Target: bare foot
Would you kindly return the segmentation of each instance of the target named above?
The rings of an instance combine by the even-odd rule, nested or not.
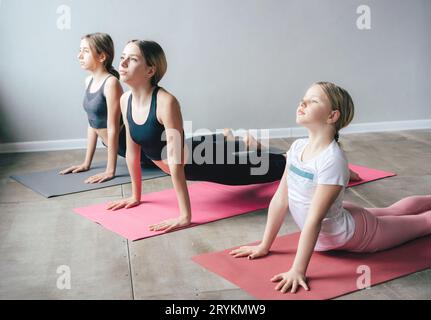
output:
[[[223,129],[223,133],[224,135],[226,140],[235,140],[235,138],[231,129],[229,128],[225,128]]]
[[[246,145],[248,149],[258,150],[262,149],[262,147],[261,143],[254,138],[254,136],[247,132],[244,136],[243,139],[243,140]]]

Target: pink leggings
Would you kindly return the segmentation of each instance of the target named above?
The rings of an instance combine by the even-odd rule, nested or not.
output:
[[[426,195],[422,196],[412,196],[403,199],[386,208],[363,208],[352,203],[347,202],[343,202],[343,207],[351,213],[355,221],[355,229],[353,237],[344,245],[336,250],[343,250],[355,252],[374,252],[388,249],[425,235],[431,234],[431,195]]]

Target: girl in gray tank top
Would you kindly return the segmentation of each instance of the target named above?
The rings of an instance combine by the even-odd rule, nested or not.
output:
[[[81,38],[80,50],[78,57],[82,69],[90,72],[91,76],[86,79],[86,89],[83,102],[83,107],[87,114],[89,125],[87,131],[87,146],[86,155],[83,163],[71,166],[59,173],[61,174],[76,173],[86,171],[90,169],[98,138],[101,138],[103,144],[107,147],[108,155],[106,170],[87,179],[84,183],[100,183],[114,178],[117,158],[117,153],[125,158],[126,146],[126,139],[125,130],[122,119],[119,101],[123,91],[121,86],[118,80],[119,76],[118,72],[113,68],[112,63],[114,56],[114,45],[110,35],[103,33],[89,34]],[[144,165],[151,166],[152,162],[145,157],[141,158]]]

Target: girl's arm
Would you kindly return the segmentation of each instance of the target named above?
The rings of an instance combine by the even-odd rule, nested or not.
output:
[[[306,282],[305,275],[321,229],[321,224],[329,209],[340,193],[343,187],[336,185],[317,185],[316,189],[314,193],[307,220],[302,230],[299,241],[297,252],[292,267],[288,272],[279,274],[273,277],[271,280],[276,282],[280,281],[275,289],[285,293],[290,287],[292,293],[295,293],[299,285],[303,286],[307,291],[308,289]]]
[[[120,126],[121,111],[120,102],[122,93],[122,88],[118,80],[114,77],[110,77],[106,82],[104,92],[107,104],[107,135],[108,141],[107,145],[108,153],[108,157],[107,166],[105,172],[93,176],[84,181],[87,183],[100,183],[114,178],[116,169],[118,146],[118,141]]]
[[[88,125],[87,132],[87,146],[85,159],[83,163],[79,165],[75,165],[68,168],[58,173],[60,174],[77,173],[79,172],[88,171],[90,168],[96,147],[97,141],[97,134],[95,130],[89,126]],[[91,79],[91,75],[85,79],[85,88],[87,88]]]
[[[277,190],[272,199],[269,206],[267,222],[262,242],[257,246],[244,246],[230,252],[230,253],[234,258],[247,256],[250,259],[261,257],[267,255],[274,240],[280,229],[288,210],[288,188],[287,183],[288,167],[286,164],[286,168]]]
[[[150,230],[155,231],[163,231],[167,232],[172,230],[189,225],[191,221],[191,208],[189,195],[187,187],[184,169],[183,131],[183,122],[179,103],[174,97],[168,96],[165,101],[161,116],[165,128],[167,143],[167,156],[168,164],[179,207],[180,214],[178,218],[171,219],[163,221],[160,223],[150,226]]]
[[[127,119],[127,100],[130,94],[131,93],[124,93],[121,98],[121,109],[126,132],[126,160],[129,173],[131,177],[132,191],[132,195],[129,199],[124,199],[110,203],[107,208],[109,210],[116,210],[122,208],[129,208],[134,207],[140,204],[141,196],[141,189],[142,185],[141,176],[141,168],[140,164],[141,152],[141,147],[133,141],[130,135],[129,129],[129,125]]]
[[[96,149],[97,141],[98,136],[96,131],[92,127],[88,126],[87,131],[87,149],[84,164],[86,166],[87,170],[90,168],[94,154]]]
[[[63,174],[62,175],[70,173],[75,173],[87,171],[90,169],[93,157],[95,152],[97,141],[97,134],[95,130],[89,126],[88,125],[87,132],[87,146],[85,159],[83,163],[79,165],[74,165],[66,169],[59,172],[59,174]]]

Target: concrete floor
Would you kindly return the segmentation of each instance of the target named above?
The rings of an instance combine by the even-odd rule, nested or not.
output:
[[[253,299],[248,294],[222,278],[208,271],[191,261],[192,256],[202,253],[216,251],[261,239],[266,219],[267,209],[164,235],[134,242],[129,241],[74,213],[72,208],[118,199],[130,193],[130,184],[47,199],[9,178],[13,174],[65,166],[80,162],[84,157],[84,150],[12,154],[0,154],[0,299]],[[342,136],[342,143],[350,162],[379,169],[397,172],[398,176],[349,189],[346,193],[346,199],[368,207],[387,206],[403,197],[415,194],[431,194],[431,130],[419,130],[385,133],[354,134]],[[431,299],[431,269],[430,269],[344,296],[337,299]],[[62,265],[70,266],[71,273],[71,290],[57,290],[57,268]],[[170,177],[166,177],[143,182],[143,193],[171,188]],[[289,215],[281,233],[290,233],[298,230]],[[293,139],[273,140],[274,146],[288,148]],[[104,150],[97,150],[94,161],[104,160]]]

